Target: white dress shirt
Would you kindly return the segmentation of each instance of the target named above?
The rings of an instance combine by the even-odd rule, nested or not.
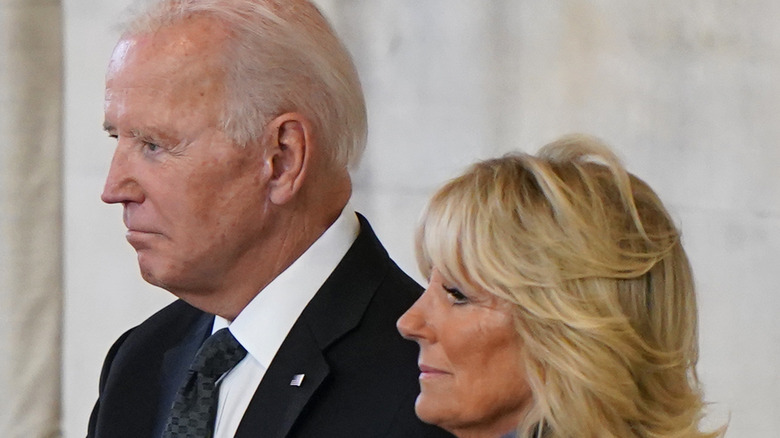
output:
[[[333,224],[291,265],[262,290],[241,312],[232,323],[218,316],[214,318],[213,333],[226,326],[238,341],[247,351],[247,356],[221,379],[214,438],[233,438],[244,414],[258,386],[277,351],[305,307],[336,267],[357,237],[360,226],[354,211],[348,205]]]

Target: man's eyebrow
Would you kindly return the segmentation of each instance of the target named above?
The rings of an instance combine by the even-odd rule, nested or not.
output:
[[[147,130],[134,129],[130,131],[130,136],[137,138],[149,138],[156,137],[155,132],[150,130],[147,134]],[[116,127],[109,122],[103,122],[103,130],[109,133],[112,133],[116,131]]]
[[[148,127],[140,129],[132,129],[129,133],[130,137],[152,143],[157,143],[164,142],[172,145],[176,145],[184,141],[151,127]],[[112,138],[118,135],[117,129],[114,125],[107,121],[103,122],[103,128]]]

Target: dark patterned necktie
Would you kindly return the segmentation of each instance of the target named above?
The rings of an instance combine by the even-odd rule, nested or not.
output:
[[[188,373],[186,380],[176,395],[162,438],[212,438],[218,399],[218,389],[217,382],[221,376],[232,368],[245,357],[246,351],[232,335],[227,328],[223,328],[212,335],[204,342],[197,353]]]

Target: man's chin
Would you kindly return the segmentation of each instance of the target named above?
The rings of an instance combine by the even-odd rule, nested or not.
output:
[[[196,278],[182,275],[183,271],[179,269],[160,269],[163,265],[159,263],[152,264],[147,262],[148,258],[143,261],[139,254],[139,264],[141,276],[143,280],[152,285],[163,289],[179,298],[202,295],[207,288]]]
[[[141,275],[144,281],[154,286],[159,287],[163,289],[169,290],[170,283],[161,279],[159,275],[157,275],[153,272],[145,269],[141,266]]]
[[[155,259],[149,250],[137,250],[137,258],[141,276],[143,280],[152,285],[169,291],[174,282],[170,270],[162,269],[163,263]]]

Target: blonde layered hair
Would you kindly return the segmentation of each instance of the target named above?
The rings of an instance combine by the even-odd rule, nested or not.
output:
[[[714,437],[722,434],[699,432],[703,404],[695,369],[697,358],[697,312],[691,269],[675,225],[658,197],[646,183],[627,172],[605,145],[590,137],[572,136],[543,147],[537,155],[513,154],[475,164],[463,175],[449,182],[432,197],[418,229],[417,252],[420,269],[427,276],[435,265],[449,281],[490,292],[515,304],[517,328],[524,342],[525,366],[535,401],[518,429],[521,437],[539,436],[560,438]]]

